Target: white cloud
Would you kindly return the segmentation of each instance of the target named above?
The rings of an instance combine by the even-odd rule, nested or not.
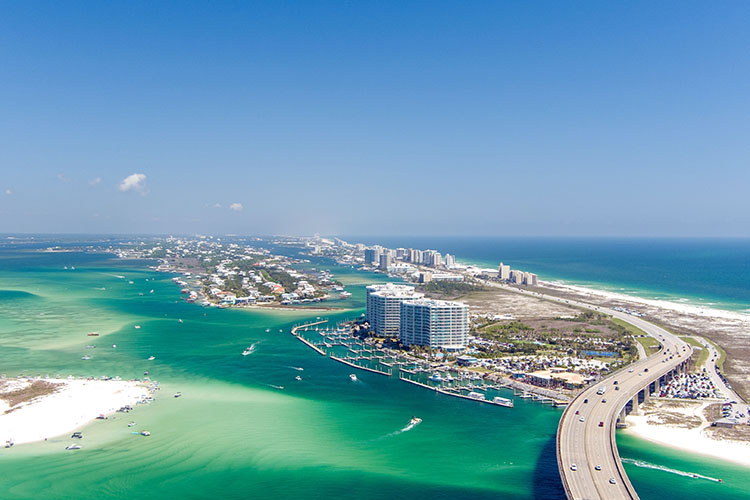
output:
[[[135,173],[126,177],[119,185],[118,189],[123,192],[131,191],[135,191],[145,195],[146,191],[145,180],[146,182],[146,174]]]
[[[56,178],[62,182],[66,182],[64,183],[70,182],[70,179],[67,177],[62,173],[58,173],[56,177],[58,177]]]
[[[12,190],[8,188],[9,189],[5,189],[4,193],[6,194],[4,195],[12,195],[13,193],[13,191]]]
[[[214,207],[217,208],[221,208],[222,205],[219,203],[215,203]]]
[[[243,205],[240,203],[233,203],[229,205],[229,207],[230,209],[238,212],[243,210]]]
[[[89,181],[89,185],[94,186],[95,186],[101,183],[102,181],[101,177],[98,177],[98,176],[93,179]]]

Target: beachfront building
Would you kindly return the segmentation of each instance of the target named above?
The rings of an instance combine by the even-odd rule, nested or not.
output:
[[[399,334],[400,325],[400,304],[405,301],[423,298],[423,294],[415,291],[412,286],[391,283],[368,286],[366,290],[366,316],[372,331],[379,335],[387,336]]]
[[[469,321],[468,314],[468,305],[457,302],[445,301],[421,298],[413,300],[403,301],[400,305],[401,310],[400,319],[400,331],[399,335],[402,345],[420,345],[449,350],[461,350],[465,348],[468,342]]]
[[[511,270],[509,265],[505,265],[501,262],[500,262],[498,270],[498,279],[502,281],[506,281],[510,280],[510,274]]]

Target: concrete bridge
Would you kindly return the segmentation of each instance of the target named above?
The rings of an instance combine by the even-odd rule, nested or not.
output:
[[[624,470],[616,445],[615,432],[618,421],[623,423],[627,412],[638,413],[640,403],[648,402],[651,391],[658,389],[660,383],[676,373],[687,370],[692,352],[691,346],[665,330],[642,319],[622,312],[576,303],[582,306],[612,315],[637,327],[659,341],[661,347],[660,351],[625,368],[586,389],[571,402],[561,418],[557,434],[557,460],[562,481],[568,500],[603,499],[610,500],[639,498]]]

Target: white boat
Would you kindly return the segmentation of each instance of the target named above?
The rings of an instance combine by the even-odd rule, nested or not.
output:
[[[339,294],[341,299],[345,299],[351,297],[352,294],[349,292],[343,291]]]
[[[454,377],[453,377],[449,374],[447,374],[446,378],[445,376],[445,381],[450,382],[454,381]]]
[[[178,319],[179,324],[180,323],[183,323],[183,320],[182,319]]]
[[[148,359],[149,361],[153,361],[155,358],[154,356],[150,356]]]
[[[142,431],[139,433],[143,436],[149,436],[152,434],[149,431],[145,430],[143,431]]]
[[[493,398],[492,403],[498,405],[512,408],[514,405],[513,401],[510,399],[497,396]]]
[[[265,331],[266,333],[270,332],[270,329],[266,329]]]
[[[91,358],[92,357],[86,355],[81,358],[83,360],[90,360]]]
[[[112,344],[112,348],[116,348],[118,346],[116,344]]]
[[[479,401],[483,401],[486,399],[485,398],[484,394],[477,392],[472,392],[469,392],[467,396],[471,399],[477,400]]]
[[[65,450],[76,450],[81,449],[81,446],[76,444],[72,444],[67,446],[66,446]]]
[[[356,382],[358,380],[356,374],[350,374],[349,377],[352,382]]]
[[[139,325],[135,325],[134,327],[135,329],[139,329],[142,327]]]
[[[422,419],[417,417],[413,416],[410,421],[410,425],[416,425],[422,422]]]
[[[298,381],[301,381],[302,380],[301,376],[297,376],[294,378]]]
[[[437,382],[442,382],[443,379],[442,378],[440,374],[441,373],[435,372],[429,378],[429,380]]]
[[[182,393],[180,392],[178,392],[174,394],[174,398],[178,398],[182,396]]]
[[[132,421],[127,424],[128,427],[131,427],[135,426],[136,422],[134,421]]]

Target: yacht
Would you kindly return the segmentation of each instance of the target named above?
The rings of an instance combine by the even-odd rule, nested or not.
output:
[[[477,392],[472,392],[474,391],[470,392],[469,392],[467,396],[471,399],[480,401],[484,401],[486,399],[485,398],[484,394]]]
[[[497,396],[493,398],[492,403],[498,405],[512,408],[514,405],[513,401],[510,399]]]
[[[350,374],[349,377],[352,382],[356,382],[358,380],[356,374]]]
[[[436,382],[442,382],[443,379],[442,378],[439,372],[434,372],[428,379]]]

